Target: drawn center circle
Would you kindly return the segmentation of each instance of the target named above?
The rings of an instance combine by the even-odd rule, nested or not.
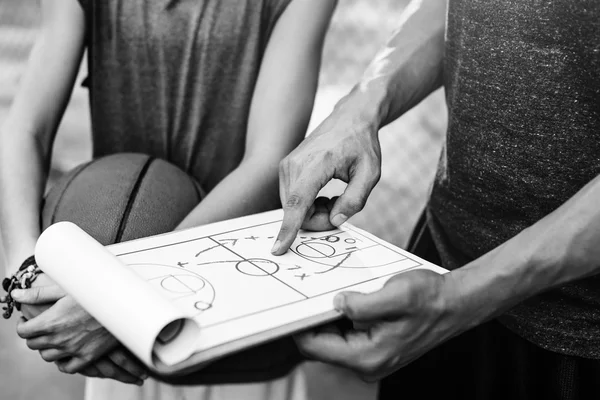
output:
[[[173,293],[179,293],[183,294],[194,293],[199,291],[203,289],[205,285],[205,281],[198,277],[191,275],[171,275],[166,277],[162,280],[161,284],[164,289]]]
[[[336,252],[334,247],[329,244],[321,242],[313,241],[302,243],[296,247],[297,253],[304,257],[313,258],[325,258],[333,256]]]
[[[241,261],[236,264],[236,269],[240,272],[247,275],[254,276],[269,276],[275,274],[279,269],[279,265],[271,260],[263,259],[250,259]]]

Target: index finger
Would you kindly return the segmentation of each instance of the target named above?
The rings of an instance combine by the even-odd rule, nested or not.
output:
[[[17,332],[18,336],[24,339],[28,339],[53,333],[54,329],[54,323],[55,313],[51,310],[55,307],[53,306],[30,320],[21,319],[17,325]]]
[[[296,237],[300,229],[308,211],[316,198],[322,186],[320,182],[310,179],[302,179],[291,185],[290,189],[285,198],[282,205],[284,214],[282,223],[275,243],[272,250],[273,255],[282,255],[289,249]]]

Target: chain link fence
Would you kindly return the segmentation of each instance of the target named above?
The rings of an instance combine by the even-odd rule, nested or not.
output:
[[[398,120],[383,129],[380,134],[383,159],[382,179],[372,193],[365,209],[349,221],[399,246],[404,246],[412,228],[424,204],[434,173],[445,130],[447,117],[443,95],[441,89]],[[326,39],[319,88],[310,130],[328,115],[337,101],[359,80],[367,65],[395,28],[400,14],[409,0],[340,0]],[[37,354],[28,350],[14,333],[14,324],[0,324],[0,384],[3,399],[34,399],[42,393],[45,398],[76,399],[82,396],[82,380],[58,373],[51,364],[41,363]],[[0,0],[0,125],[6,115],[15,93],[29,53],[36,36],[40,17],[38,0]],[[80,85],[76,85],[71,101],[61,124],[54,149],[55,155],[52,167],[52,177],[56,177],[90,157],[88,94]],[[368,398],[374,394],[372,387],[349,379],[347,374],[331,369],[313,369],[309,374],[313,380],[311,398],[318,399],[335,398],[336,387],[354,385],[357,398]],[[345,186],[339,182],[333,182],[321,192],[326,195],[339,194]],[[14,383],[28,376],[28,383],[21,387]],[[79,83],[83,77],[86,69],[83,65]]]

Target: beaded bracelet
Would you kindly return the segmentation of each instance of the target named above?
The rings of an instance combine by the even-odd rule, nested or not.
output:
[[[8,277],[3,279],[2,284],[3,289],[7,292],[7,296],[0,297],[0,303],[5,303],[3,317],[6,319],[10,318],[15,308],[20,311],[20,304],[13,299],[11,295],[12,290],[17,289],[26,289],[31,287],[31,285],[42,272],[38,267],[34,256],[30,256],[23,262],[16,273],[8,279]]]

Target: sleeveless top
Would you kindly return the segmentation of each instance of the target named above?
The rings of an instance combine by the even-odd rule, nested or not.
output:
[[[120,152],[140,152],[170,161],[196,178],[205,191],[209,191],[239,164],[244,152],[247,123],[250,105],[263,54],[274,25],[291,0],[80,0],[86,13],[88,32],[88,82],[92,122],[93,152],[94,157]]]
[[[593,0],[542,0],[528,1],[506,0],[450,0],[447,21],[445,71],[444,75],[449,117],[446,146],[443,151],[428,206],[429,223],[444,265],[450,269],[457,268],[486,253],[555,210],[600,173],[600,2]],[[519,305],[499,319],[526,339],[544,348],[560,353],[600,359],[600,278],[592,277],[546,292]]]
[[[88,87],[91,106],[93,157],[124,152],[142,153],[169,161],[196,178],[204,191],[208,192],[240,163],[244,152],[249,109],[262,58],[274,25],[291,0],[80,0],[87,22]],[[284,338],[222,359],[197,372],[180,377],[154,377],[172,384],[208,384],[264,381],[284,376],[302,360],[291,338]]]

